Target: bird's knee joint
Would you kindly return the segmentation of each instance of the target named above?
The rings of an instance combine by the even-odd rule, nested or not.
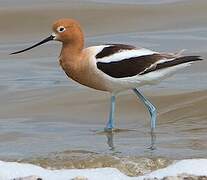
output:
[[[154,107],[152,107],[150,111],[150,112],[152,116],[156,116],[157,114],[157,109]]]
[[[157,114],[157,109],[155,108],[153,108],[152,112],[155,114]]]

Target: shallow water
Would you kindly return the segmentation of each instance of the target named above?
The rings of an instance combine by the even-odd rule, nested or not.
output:
[[[53,43],[37,48],[30,52],[15,56],[7,56],[11,52],[26,47],[36,41],[49,34],[49,20],[56,16],[55,12],[59,12],[58,16],[67,16],[79,18],[86,29],[86,45],[106,43],[126,43],[162,51],[176,52],[182,49],[187,49],[186,54],[193,54],[200,55],[205,59],[207,55],[206,47],[207,27],[205,23],[207,2],[203,1],[185,1],[173,3],[163,3],[159,6],[151,4],[134,5],[132,12],[130,5],[122,6],[116,0],[117,5],[109,4],[102,7],[100,1],[98,4],[91,1],[87,4],[87,8],[80,3],[73,2],[69,13],[61,2],[54,11],[55,4],[51,3],[45,11],[45,15],[52,15],[42,19],[39,26],[38,16],[30,26],[25,26],[21,16],[27,14],[29,8],[27,4],[15,14],[17,10],[11,6],[11,2],[0,1],[0,5],[5,2],[8,6],[0,13],[8,15],[9,23],[3,22],[9,28],[7,33],[3,27],[1,35],[2,41],[0,45],[0,141],[0,157],[5,160],[20,159],[24,161],[38,163],[54,167],[64,167],[64,163],[70,162],[70,158],[74,159],[76,163],[66,167],[78,168],[84,158],[85,167],[90,167],[89,161],[94,162],[93,167],[104,167],[104,157],[109,157],[106,164],[115,168],[113,157],[129,159],[133,157],[139,161],[141,157],[153,159],[160,157],[168,159],[179,159],[195,157],[206,157],[207,137],[206,129],[207,125],[207,86],[206,75],[207,61],[200,62],[155,86],[149,86],[141,88],[158,108],[158,125],[156,131],[156,149],[152,151],[147,148],[150,146],[149,115],[143,106],[130,91],[121,94],[117,99],[116,126],[122,130],[113,134],[102,133],[108,114],[109,94],[88,89],[69,80],[58,66],[57,58],[60,48],[60,43]],[[159,19],[160,16],[166,16],[164,8],[171,9],[178,12],[174,14],[173,20],[166,17]],[[130,22],[117,21],[118,15],[122,16],[127,11]],[[143,15],[145,22],[140,19],[141,26],[132,23],[135,18],[139,18]],[[111,14],[111,20],[105,19],[104,9]],[[39,4],[35,5],[33,11],[27,17],[35,17],[35,11]],[[66,159],[57,165],[58,159],[54,154],[61,155],[61,159]],[[73,6],[84,10],[79,14],[73,10]],[[94,17],[102,18],[103,22],[100,30],[100,21],[96,18],[90,21]],[[152,15],[145,15],[151,12],[158,23],[153,22]],[[201,7],[198,13],[190,10]],[[134,170],[131,175],[135,175],[138,170]],[[188,18],[191,13],[191,22]],[[75,157],[71,152],[77,153]],[[28,19],[24,22],[28,25]],[[113,12],[119,13],[114,16]],[[126,11],[120,11],[121,8]],[[136,7],[138,15],[136,16]]]

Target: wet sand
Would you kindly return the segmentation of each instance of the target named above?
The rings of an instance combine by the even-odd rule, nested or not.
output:
[[[59,3],[52,2],[41,5],[35,2],[31,5],[20,3],[16,8],[9,4],[1,5],[0,18],[1,24],[0,45],[0,158],[6,160],[20,159],[24,161],[59,168],[63,167],[74,168],[80,168],[83,157],[86,167],[103,167],[107,165],[113,167],[119,166],[113,162],[113,157],[127,159],[134,158],[138,162],[142,157],[146,158],[145,162],[162,157],[166,163],[155,167],[159,168],[169,164],[168,159],[176,159],[206,157],[207,137],[206,129],[207,125],[207,87],[206,74],[207,61],[200,62],[155,86],[148,86],[141,89],[158,108],[158,125],[156,131],[157,136],[156,143],[156,150],[152,151],[148,149],[150,142],[149,115],[143,105],[130,91],[120,94],[117,99],[116,120],[116,127],[122,130],[112,135],[102,133],[108,116],[109,94],[85,88],[66,78],[59,66],[57,60],[60,48],[60,43],[50,43],[27,53],[15,56],[7,56],[10,52],[23,48],[49,35],[51,22],[60,17],[72,17],[78,19],[84,27],[87,45],[114,42],[132,44],[136,46],[142,46],[156,50],[173,52],[182,49],[187,49],[186,54],[199,54],[205,59],[207,55],[207,47],[206,42],[207,38],[206,13],[207,2],[203,0],[196,1],[184,1],[171,3],[141,4],[106,3],[73,1],[69,4],[63,1]],[[71,158],[75,159],[76,164],[65,165]],[[124,172],[130,175],[137,175],[137,169],[130,174],[126,167]],[[64,161],[58,164],[59,154]],[[100,157],[108,157],[106,165],[103,158],[96,159]],[[71,153],[77,153],[75,157]],[[84,159],[85,155],[90,158]]]

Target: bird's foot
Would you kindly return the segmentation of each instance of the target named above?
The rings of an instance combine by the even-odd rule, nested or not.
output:
[[[105,132],[111,133],[115,131],[115,128],[111,127],[105,127],[104,129],[104,133]]]

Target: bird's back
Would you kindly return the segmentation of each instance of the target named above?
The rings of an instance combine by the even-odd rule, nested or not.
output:
[[[165,53],[161,53],[147,49],[143,48],[137,48],[133,46],[120,44],[105,44],[107,45],[94,46],[87,48],[88,53],[93,62],[93,66],[95,66],[95,70],[98,75],[103,79],[104,79],[104,83],[108,85],[112,89],[117,89],[119,85],[121,89],[138,87],[145,84],[151,84],[156,83],[165,78],[173,74],[178,70],[190,65],[192,62],[201,60],[200,56],[183,56],[179,53],[175,54]]]

